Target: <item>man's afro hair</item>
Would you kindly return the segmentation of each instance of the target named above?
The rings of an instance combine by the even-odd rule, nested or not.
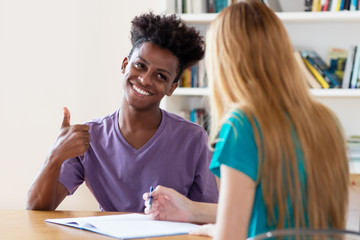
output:
[[[188,26],[174,14],[169,16],[163,15],[156,15],[151,12],[136,17],[132,20],[131,37],[131,41],[134,49],[138,43],[150,42],[158,45],[170,51],[179,59],[180,71],[181,72],[186,68],[195,64],[204,57],[204,41],[198,30],[193,27]]]

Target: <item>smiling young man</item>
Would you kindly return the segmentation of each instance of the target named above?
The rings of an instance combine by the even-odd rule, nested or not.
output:
[[[178,81],[184,69],[198,62],[204,56],[204,43],[202,38],[194,28],[188,26],[174,15],[170,16],[162,16],[149,13],[134,18],[132,22],[131,39],[133,47],[128,57],[123,60],[121,70],[124,75],[123,84],[124,92],[120,108],[115,112],[103,118],[94,120],[82,125],[70,125],[70,112],[64,107],[64,119],[58,139],[49,153],[42,170],[30,188],[28,195],[27,209],[55,210],[67,195],[71,195],[84,181],[97,200],[102,211],[144,212],[144,207],[142,196],[152,186],[162,185],[174,189],[190,199],[203,202],[217,202],[218,194],[215,178],[209,171],[209,166],[211,155],[207,147],[207,134],[201,127],[178,116],[167,112],[159,108],[160,102],[165,95],[170,96],[178,85]]]

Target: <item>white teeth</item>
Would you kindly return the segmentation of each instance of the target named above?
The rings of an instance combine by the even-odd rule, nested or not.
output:
[[[146,95],[147,96],[152,95],[150,93],[145,91],[138,88],[134,85],[133,84],[133,89],[138,93],[142,95]]]

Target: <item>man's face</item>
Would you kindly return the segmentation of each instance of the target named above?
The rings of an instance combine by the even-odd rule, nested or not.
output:
[[[176,56],[168,50],[164,49],[157,45],[147,42],[145,42],[132,52],[131,59],[125,58],[122,65],[122,73],[125,74],[123,82],[124,90],[124,96],[129,105],[139,110],[148,110],[152,108],[159,108],[160,100],[166,95],[170,96],[176,88],[178,84],[173,82],[178,72],[178,60]]]

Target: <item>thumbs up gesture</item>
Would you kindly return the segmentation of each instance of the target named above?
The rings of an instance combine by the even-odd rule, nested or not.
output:
[[[56,159],[56,161],[64,162],[67,159],[75,157],[82,155],[89,149],[90,145],[90,136],[89,131],[90,127],[88,125],[84,124],[70,125],[70,113],[68,109],[64,106],[64,116],[59,135],[50,153],[52,157],[52,159]]]
[[[68,107],[65,107],[63,108],[64,112],[64,116],[62,124],[61,129],[66,127],[70,127],[70,113],[68,109],[66,108]]]

